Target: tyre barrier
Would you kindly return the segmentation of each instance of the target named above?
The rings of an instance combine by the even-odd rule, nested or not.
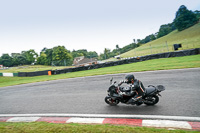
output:
[[[100,64],[95,64],[87,66],[76,67],[74,68],[70,68],[59,70],[52,70],[52,75],[59,74],[67,73],[72,72],[87,70],[100,68],[113,66],[132,63],[143,61],[154,59],[164,58],[177,57],[185,56],[194,55],[200,54],[200,48],[196,48],[196,49],[185,50],[172,52],[162,53],[149,55],[137,57],[133,57],[128,59],[119,60],[119,61],[108,62]]]
[[[20,77],[26,77],[39,76],[44,75],[48,75],[51,73],[48,71],[52,71],[50,70],[46,70],[44,71],[29,72],[19,72],[18,75]]]
[[[170,52],[155,54],[143,56],[137,57],[132,57],[130,58],[117,61],[101,63],[102,64],[96,64],[85,66],[70,68],[55,70],[38,71],[36,72],[19,72],[18,75],[20,77],[28,77],[35,76],[48,75],[52,75],[68,73],[73,72],[87,70],[95,69],[100,68],[114,66],[125,64],[133,63],[138,62],[154,59],[164,58],[177,57],[185,56],[194,55],[200,54],[200,48],[194,48],[196,49],[185,50]]]

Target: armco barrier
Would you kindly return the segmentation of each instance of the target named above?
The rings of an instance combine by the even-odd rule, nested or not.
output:
[[[154,59],[163,58],[178,57],[182,56],[195,55],[200,54],[200,48],[195,48],[197,49],[183,50],[179,51],[171,52],[162,53],[149,55],[137,57],[134,57],[117,61],[103,63],[101,64],[95,64],[87,66],[83,66],[79,67],[69,68],[58,70],[48,70],[44,71],[30,72],[19,72],[18,75],[20,77],[28,77],[35,76],[46,75],[50,75],[50,72],[47,71],[51,71],[51,75],[53,75],[67,73],[79,71],[94,69],[113,66],[119,65],[132,63],[137,62],[149,60]]]

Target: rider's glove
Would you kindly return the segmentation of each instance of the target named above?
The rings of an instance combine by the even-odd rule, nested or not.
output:
[[[124,83],[126,82],[123,80],[121,80],[118,85],[119,86],[120,86]]]
[[[134,91],[136,89],[134,85],[132,85],[134,84],[130,85],[131,90]]]

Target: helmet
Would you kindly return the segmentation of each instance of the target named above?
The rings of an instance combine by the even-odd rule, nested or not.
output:
[[[130,75],[126,75],[125,79],[127,83],[132,83],[132,82],[135,78],[133,74],[128,74]]]

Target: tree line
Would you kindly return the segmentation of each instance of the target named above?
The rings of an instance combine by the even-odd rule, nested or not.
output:
[[[172,23],[165,24],[161,25],[158,32],[147,36],[143,39],[133,39],[133,43],[132,43],[121,48],[120,48],[118,44],[117,44],[115,49],[111,50],[107,48],[105,48],[103,53],[98,56],[98,54],[94,51],[87,51],[86,49],[78,50],[74,50],[72,51],[68,50],[63,46],[57,46],[49,49],[47,48],[43,48],[40,53],[41,54],[37,54],[33,49],[31,49],[27,51],[23,51],[20,53],[12,53],[11,56],[8,54],[3,54],[0,58],[0,66],[1,64],[8,67],[14,66],[35,64],[42,65],[52,65],[63,66],[72,65],[74,57],[84,56],[87,58],[97,58],[100,60],[104,60],[121,54],[138,47],[144,44],[164,36],[176,29],[179,31],[181,31],[190,27],[199,22],[200,15],[200,11],[197,10],[193,12],[193,11],[188,10],[186,6],[183,5],[179,7],[179,8],[175,15],[175,18]]]
[[[48,65],[65,66],[72,65],[73,61],[73,60],[75,57],[84,56],[88,58],[98,58],[98,54],[94,51],[88,51],[84,49],[82,50],[75,50],[71,51],[66,49],[65,46],[55,46],[57,47],[49,48],[43,48],[40,53],[39,55],[34,51],[36,50],[31,49],[27,51],[23,51],[20,53],[12,53],[11,56],[8,54],[3,54],[0,58],[0,64],[2,64],[5,66],[9,67],[23,65],[28,65],[32,64],[41,65]]]
[[[186,29],[198,23],[199,21],[200,15],[200,11],[197,10],[193,12],[193,11],[187,9],[187,7],[183,5],[181,5],[175,15],[175,18],[172,23],[165,24],[161,25],[158,32],[145,37],[145,38],[141,40],[139,38],[138,42],[141,44],[143,44],[154,40],[164,36],[177,29],[179,31],[185,30]]]
[[[175,15],[175,18],[172,23],[165,24],[161,25],[158,32],[157,33],[146,36],[144,39],[133,39],[133,43],[130,44],[122,48],[119,48],[119,45],[116,45],[116,48],[112,51],[106,47],[103,54],[100,54],[100,59],[107,59],[115,56],[126,52],[130,50],[138,47],[144,44],[157,39],[164,36],[177,29],[179,31],[181,31],[190,27],[198,23],[199,21],[200,15],[200,11],[197,10],[193,12],[193,11],[187,9],[187,7],[183,5],[181,5]]]

